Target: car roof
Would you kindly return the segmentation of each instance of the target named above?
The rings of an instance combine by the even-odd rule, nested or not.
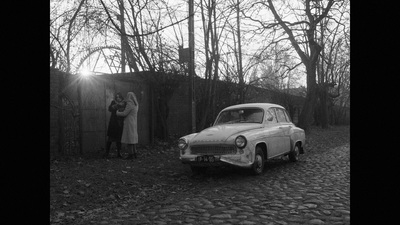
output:
[[[247,103],[243,104],[234,105],[227,107],[222,110],[227,110],[239,108],[254,107],[263,108],[265,110],[271,107],[285,108],[280,105],[271,103]]]

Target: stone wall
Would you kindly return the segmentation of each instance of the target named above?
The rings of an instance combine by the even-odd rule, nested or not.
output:
[[[50,74],[50,152],[55,154],[65,141],[63,138],[64,134],[60,126],[66,126],[65,122],[62,118],[68,115],[72,115],[72,111],[75,111],[81,120],[78,124],[83,152],[103,151],[107,137],[106,134],[110,113],[107,109],[113,98],[114,92],[121,92],[125,97],[128,91],[133,91],[137,96],[139,103],[138,121],[139,143],[145,145],[151,143],[154,138],[156,123],[154,104],[157,104],[157,99],[153,99],[152,92],[152,87],[145,78],[151,73],[143,72],[134,74],[130,73],[93,76],[86,78],[66,74],[56,70],[51,69]],[[169,113],[167,121],[168,131],[170,135],[180,136],[191,133],[190,117],[187,80],[184,77],[181,82],[177,85],[172,97],[168,103],[169,109]],[[267,102],[279,104],[285,107],[288,111],[294,123],[297,123],[300,112],[303,105],[304,98],[298,96],[288,95],[275,91],[254,87],[249,87],[246,93],[246,97],[245,102]],[[235,95],[236,88],[235,84],[219,81],[217,85],[216,108],[211,110],[213,114],[210,118],[207,124],[213,122],[218,112],[224,108],[231,105],[236,104]],[[72,103],[74,109],[62,110],[66,107],[62,102],[59,94],[63,94],[69,98]],[[196,77],[195,82],[195,90],[197,95],[200,95],[205,81]],[[348,110],[347,116],[350,114]]]

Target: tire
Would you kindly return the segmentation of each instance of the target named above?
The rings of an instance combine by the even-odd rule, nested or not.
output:
[[[252,173],[255,175],[259,175],[263,172],[264,168],[265,160],[263,152],[261,148],[262,147],[256,147],[255,155],[255,159],[253,164],[252,167]]]
[[[200,174],[204,174],[206,172],[207,168],[207,167],[194,166],[190,166],[193,174],[196,175]]]
[[[294,147],[294,148],[289,154],[289,160],[292,162],[297,162],[299,160],[300,148],[298,144],[297,143]]]

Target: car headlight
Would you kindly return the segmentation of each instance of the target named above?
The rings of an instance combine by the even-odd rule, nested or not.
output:
[[[246,146],[247,142],[246,138],[243,136],[239,136],[235,139],[235,143],[238,148],[244,148]]]
[[[183,151],[187,148],[188,144],[186,140],[182,138],[178,140],[178,145],[179,149],[183,152],[181,153],[185,153]]]

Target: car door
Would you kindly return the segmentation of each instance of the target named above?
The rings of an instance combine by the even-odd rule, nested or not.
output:
[[[283,144],[284,146],[285,139],[284,130],[279,127],[281,126],[279,123],[277,119],[276,113],[274,108],[270,108],[266,113],[268,119],[268,115],[271,115],[273,119],[269,121],[267,119],[266,123],[266,127],[267,133],[266,132],[267,153],[267,158],[272,158],[280,154],[280,153],[284,148]]]
[[[280,108],[275,108],[276,113],[279,126],[278,125],[279,128],[282,132],[282,141],[280,144],[279,153],[277,154],[282,154],[287,152],[290,151],[290,136],[292,125],[289,118],[284,109]]]

